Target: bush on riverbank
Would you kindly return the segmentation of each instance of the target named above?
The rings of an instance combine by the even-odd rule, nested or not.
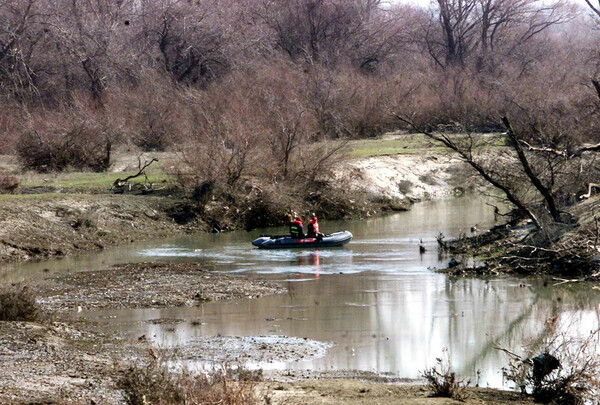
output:
[[[20,182],[15,176],[7,173],[0,172],[0,193],[11,194],[16,192],[19,188]]]
[[[444,348],[442,358],[436,358],[436,365],[423,371],[421,375],[425,380],[428,388],[431,392],[431,397],[440,397],[451,398],[456,400],[463,401],[467,398],[467,391],[470,381],[464,381],[458,378],[452,369],[449,356],[448,349]]]
[[[200,405],[207,404],[250,405],[258,403],[255,388],[256,382],[252,379],[243,379],[242,376],[247,375],[239,372],[235,374],[231,373],[226,370],[207,373],[190,374],[185,371],[181,373],[176,373],[169,370],[166,359],[157,354],[154,349],[149,349],[153,359],[144,365],[130,367],[118,382],[118,388],[123,391],[125,402],[129,405],[144,405],[150,403],[160,405],[196,404]]]
[[[6,287],[0,288],[0,321],[21,321],[34,322],[39,321],[43,318],[41,309],[37,302],[33,293],[27,286],[16,286],[12,287]]]
[[[195,202],[197,211],[205,222],[214,230],[229,230],[243,228],[247,230],[264,227],[282,226],[287,224],[289,214],[294,211],[304,216],[306,212],[315,212],[320,218],[330,220],[348,218],[363,218],[382,211],[396,211],[409,209],[408,201],[398,201],[375,196],[356,185],[361,182],[347,175],[335,178],[314,180],[300,178],[293,184],[272,182],[259,178],[243,178],[235,189],[220,182],[214,182],[208,193],[200,198],[194,198],[196,189],[202,188],[202,184],[196,185],[201,180],[180,174],[181,183]]]
[[[561,405],[571,405],[597,402],[600,386],[598,378],[600,374],[600,360],[597,359],[599,329],[593,330],[586,336],[573,336],[567,329],[559,330],[557,317],[547,320],[541,333],[542,340],[528,345],[525,349],[525,354],[521,356],[501,348],[509,357],[509,365],[503,369],[503,374],[507,381],[512,382],[523,394],[531,396],[538,403]]]

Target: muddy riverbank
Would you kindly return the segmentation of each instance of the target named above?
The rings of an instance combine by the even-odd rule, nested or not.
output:
[[[0,404],[29,403],[78,403],[115,404],[122,403],[122,397],[115,383],[130,364],[147,357],[152,344],[152,336],[140,336],[134,339],[125,339],[117,334],[100,332],[87,322],[74,319],[70,314],[89,309],[145,308],[164,308],[168,306],[194,306],[209,301],[259,297],[268,294],[284,293],[286,289],[278,284],[258,279],[248,279],[211,274],[196,264],[156,264],[143,263],[116,266],[99,271],[60,275],[32,283],[28,286],[34,292],[47,320],[41,323],[23,322],[0,322]],[[327,348],[320,343],[303,340],[295,341],[283,337],[277,341],[269,342],[268,350],[260,340],[243,342],[241,337],[213,337],[189,345],[184,353],[176,354],[191,359],[209,361],[219,358],[231,362],[243,354],[249,358],[262,359],[268,352],[273,359],[288,360],[294,356],[309,356]],[[178,324],[177,319],[156,319],[149,322]],[[244,352],[233,350],[242,343],[245,348]]]
[[[90,309],[163,308],[174,305],[197,306],[212,300],[226,300],[245,304],[239,298],[253,298],[287,291],[280,284],[259,279],[249,279],[210,274],[195,264],[142,264],[120,265],[97,271],[55,276],[31,284],[43,309],[51,315],[48,321],[40,323],[22,322],[0,322],[0,403],[13,404],[37,403],[52,404],[122,404],[124,399],[117,383],[132,364],[145,364],[154,357],[161,356],[194,369],[205,364],[263,364],[300,361],[324,355],[335,343],[282,335],[254,336],[230,336],[222,335],[194,338],[181,347],[156,348],[152,333],[126,338],[119,334],[103,331],[86,318],[77,318],[72,314]],[[409,381],[385,375],[347,370],[320,372],[305,370],[264,372],[263,380],[255,386],[266,404],[334,404],[338,403],[361,404],[439,404],[460,403],[452,400],[429,397],[430,391]],[[514,393],[491,390],[470,389],[466,404],[524,404],[528,402]],[[202,320],[158,318],[139,321],[160,324],[166,331],[175,330],[183,322],[189,322],[192,329],[202,327]]]
[[[141,308],[158,308],[184,306],[197,306],[204,302],[248,298],[258,298],[262,296],[286,292],[285,288],[276,283],[258,279],[235,278],[227,275],[210,272],[195,263],[138,263],[118,265],[104,270],[61,275],[36,283],[35,288],[39,303],[46,309],[53,312],[57,311],[61,312],[104,309]]]
[[[13,261],[65,256],[145,239],[166,237],[174,235],[208,230],[207,225],[194,216],[187,220],[180,219],[189,209],[188,205],[163,197],[99,194],[42,194],[31,196],[5,196],[0,207],[0,261]]]

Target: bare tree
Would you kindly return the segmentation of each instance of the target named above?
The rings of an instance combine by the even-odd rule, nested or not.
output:
[[[520,46],[553,26],[570,21],[573,17],[572,9],[561,0],[549,3],[541,3],[536,0],[435,0],[436,7],[431,11],[432,19],[425,32],[425,42],[430,54],[439,66],[445,67],[458,65],[464,66],[470,57],[475,55],[478,69],[493,67],[493,61],[511,54]]]
[[[586,3],[595,14],[599,17],[600,17],[600,2],[596,5],[590,0],[584,0]]]
[[[287,2],[267,0],[253,12],[272,31],[276,46],[293,60],[304,62],[310,65],[319,64],[334,66],[342,62],[349,61],[358,67],[370,71],[399,52],[402,41],[408,41],[407,34],[409,25],[398,24],[398,15],[382,8],[380,0],[354,0],[350,1],[330,0],[294,0]]]
[[[456,152],[461,159],[470,166],[485,180],[491,185],[504,193],[507,199],[518,209],[527,216],[538,229],[542,229],[543,225],[539,218],[529,204],[523,197],[519,195],[518,190],[511,183],[511,178],[515,173],[509,174],[500,172],[492,168],[487,167],[481,157],[477,157],[477,151],[483,147],[485,140],[474,136],[470,132],[463,136],[459,136],[442,132],[432,132],[419,126],[410,118],[395,113],[394,115],[401,121],[416,130],[424,134],[431,139],[444,145],[452,151]]]
[[[209,0],[194,2],[175,0],[162,0],[158,1],[144,0],[141,4],[142,41],[146,42],[145,48],[154,56],[158,50],[158,56],[165,71],[170,73],[176,81],[188,83],[206,82],[220,76],[222,72],[227,71],[229,63],[225,51],[225,25],[221,23],[220,9],[217,1]]]
[[[31,94],[36,92],[34,74],[31,64],[31,54],[35,46],[40,40],[40,17],[38,8],[35,0],[20,0],[16,1],[4,1],[0,3],[0,24],[2,28],[0,35],[0,89],[5,95],[10,94],[19,98],[25,97],[24,91]]]
[[[98,104],[102,105],[102,96],[114,71],[115,62],[112,56],[116,39],[123,27],[124,21],[128,21],[129,15],[133,1],[87,0],[83,1],[65,0],[53,0],[47,5],[48,13],[47,26],[59,55],[73,62],[80,70],[75,70],[70,66],[66,66],[67,70],[64,75],[67,88],[78,89],[77,83],[81,79],[88,83],[88,90]],[[79,73],[84,73],[82,78]]]

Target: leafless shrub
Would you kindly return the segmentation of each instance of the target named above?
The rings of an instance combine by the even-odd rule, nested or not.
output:
[[[503,370],[504,377],[523,393],[532,396],[536,402],[564,405],[592,403],[598,398],[600,386],[598,378],[600,374],[600,361],[597,357],[599,329],[593,330],[587,335],[575,335],[566,328],[559,330],[557,317],[547,320],[541,334],[541,338],[526,346],[524,354],[519,355],[503,348],[497,347],[508,355],[509,363]]]
[[[18,190],[20,183],[19,179],[13,175],[4,172],[0,172],[0,193],[10,194],[14,193]]]
[[[96,135],[93,129],[87,128],[84,123],[70,128],[64,133],[53,132],[41,134],[36,131],[26,133],[21,136],[16,146],[18,158],[24,168],[41,172],[54,171],[60,171],[70,167],[79,169],[88,168],[97,171],[103,170],[108,166],[106,160],[106,150],[100,145],[96,144]]]
[[[170,370],[163,356],[157,355],[146,364],[130,367],[124,374],[118,382],[118,386],[123,392],[125,402],[130,405],[143,405],[149,403],[163,405],[192,404],[213,404],[220,403],[232,405],[250,405],[259,403],[255,391],[255,384],[253,378],[240,379],[236,380],[228,370],[194,374],[186,371],[176,373]],[[249,373],[244,374],[238,369],[234,374],[247,377],[256,375]],[[151,353],[156,353],[152,348]]]
[[[420,85],[414,84],[415,90],[411,91],[412,107],[414,114],[414,121],[420,125],[424,125],[431,130],[442,130],[447,132],[482,131],[486,132],[502,130],[502,124],[494,112],[503,110],[504,99],[498,97],[498,84],[496,80],[475,74],[468,69],[449,68],[443,71],[434,71],[420,79],[425,82]],[[416,75],[408,80],[418,80],[420,75]]]
[[[13,286],[9,287],[4,287],[0,288],[0,321],[27,321],[32,322],[39,321],[43,318],[41,309],[35,298],[33,291],[26,286]]]
[[[343,65],[336,69],[315,67],[309,72],[306,88],[306,108],[310,110],[315,120],[317,135],[321,138],[341,138],[372,137],[392,128],[394,124],[385,108],[394,92],[399,92],[400,83],[389,83],[378,77],[370,76]]]
[[[190,89],[186,94],[186,117],[188,125],[185,131],[186,136],[180,149],[182,158],[189,169],[187,176],[192,178],[198,184],[205,181],[212,181],[216,187],[233,189],[244,176],[259,168],[265,167],[265,163],[273,164],[267,157],[268,150],[264,137],[263,108],[257,98],[256,82],[245,77],[238,79],[232,78],[203,92]]]
[[[65,105],[57,110],[49,111],[40,110],[28,114],[27,119],[23,124],[16,146],[17,157],[24,168],[41,172],[54,171],[61,171],[68,168],[85,169],[96,171],[106,170],[110,164],[110,160],[112,145],[120,137],[120,130],[117,124],[113,122],[104,113],[88,103],[89,99],[82,97],[77,104],[71,106]]]
[[[135,87],[111,92],[105,97],[107,106],[111,111],[112,116],[120,119],[130,141],[144,151],[161,151],[180,141],[189,123],[184,113],[185,109],[183,105],[185,99],[180,90],[175,86],[163,75],[153,72],[144,71],[140,74],[139,83]]]
[[[2,114],[0,114],[0,154],[14,154],[14,146],[18,136],[19,130],[22,126],[23,114],[24,114],[23,107],[14,102],[0,102],[0,107],[2,110]]]
[[[421,376],[426,380],[428,388],[432,391],[431,396],[452,398],[458,400],[464,400],[467,396],[467,388],[471,382],[458,379],[451,367],[448,349],[444,348],[442,358],[436,358],[436,365],[424,371]]]

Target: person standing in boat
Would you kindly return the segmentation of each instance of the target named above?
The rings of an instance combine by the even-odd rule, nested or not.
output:
[[[301,239],[305,237],[304,231],[303,228],[302,220],[295,211],[292,215],[290,225],[290,233],[291,237],[297,239]]]
[[[311,219],[309,221],[307,229],[307,236],[313,238],[322,239],[323,235],[320,233],[319,228],[318,219],[315,213],[311,213],[313,214],[310,214]]]

